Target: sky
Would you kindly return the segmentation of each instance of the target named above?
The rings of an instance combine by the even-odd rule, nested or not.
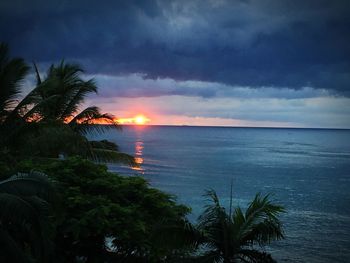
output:
[[[28,62],[35,61],[43,74],[51,63],[57,63],[63,59],[67,62],[78,63],[85,69],[85,78],[95,78],[99,88],[99,94],[88,98],[86,104],[99,106],[103,111],[112,113],[121,118],[130,118],[141,113],[151,120],[149,124],[283,127],[350,128],[350,1],[332,0],[227,0],[167,0],[159,1],[143,0],[107,1],[71,0],[49,1],[6,0],[0,2],[0,40],[8,43],[13,55],[25,58]],[[25,84],[34,85],[30,76]]]

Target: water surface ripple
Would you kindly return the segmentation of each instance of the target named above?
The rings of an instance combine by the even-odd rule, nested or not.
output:
[[[235,204],[245,207],[257,192],[272,193],[275,200],[284,205],[289,212],[282,217],[286,232],[286,240],[272,244],[269,249],[279,262],[350,262],[350,130],[289,129],[227,128],[203,127],[162,127],[158,126],[136,127],[125,127],[123,132],[112,131],[101,136],[117,143],[123,151],[135,155],[141,165],[140,169],[135,170],[117,165],[110,165],[110,169],[119,173],[141,175],[148,179],[153,186],[176,195],[179,201],[192,207],[191,220],[195,220],[204,204],[202,195],[205,189],[213,188],[217,191],[224,204],[228,205],[231,179],[233,180]]]

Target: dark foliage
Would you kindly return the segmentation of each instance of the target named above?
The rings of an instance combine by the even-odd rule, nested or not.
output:
[[[56,211],[54,223],[56,227],[55,243],[57,248],[57,254],[62,257],[58,260],[73,262],[77,256],[84,258],[89,262],[103,262],[112,258],[127,261],[136,260],[154,262],[165,259],[167,255],[176,254],[177,250],[183,249],[183,241],[175,242],[171,238],[163,239],[162,244],[155,240],[166,233],[164,224],[173,228],[182,229],[187,221],[185,217],[190,210],[184,206],[176,204],[173,197],[149,186],[143,178],[134,176],[130,177],[123,177],[107,171],[107,167],[103,165],[98,165],[80,158],[73,158],[63,161],[56,161],[40,163],[30,161],[21,164],[21,170],[26,171],[34,167],[46,173],[56,182],[56,186],[60,195],[60,209]]]

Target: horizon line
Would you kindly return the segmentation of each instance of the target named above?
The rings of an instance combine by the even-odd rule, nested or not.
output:
[[[240,128],[261,129],[308,129],[329,130],[350,130],[350,128],[341,128],[321,127],[293,127],[273,126],[236,126],[206,125],[191,125],[171,124],[148,124],[144,125],[134,124],[119,124],[119,126],[123,126],[142,127],[152,126],[157,127],[184,127],[211,128]],[[108,124],[100,124],[103,125],[110,125]]]

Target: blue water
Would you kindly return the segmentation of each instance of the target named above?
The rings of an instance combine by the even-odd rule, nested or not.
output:
[[[148,179],[152,186],[176,195],[179,201],[192,207],[193,211],[189,218],[194,221],[205,203],[204,189],[215,188],[224,205],[228,205],[231,179],[233,180],[234,204],[244,208],[257,192],[273,194],[273,198],[287,209],[287,213],[281,217],[285,227],[286,239],[272,244],[268,249],[279,262],[350,262],[350,130],[288,129],[230,128],[208,127],[162,127],[158,126],[134,127],[125,127],[123,132],[113,131],[101,135],[99,139],[105,138],[118,143],[122,151],[135,155],[141,164],[141,170],[135,170],[117,165],[109,165],[110,169],[119,173],[140,175]]]

